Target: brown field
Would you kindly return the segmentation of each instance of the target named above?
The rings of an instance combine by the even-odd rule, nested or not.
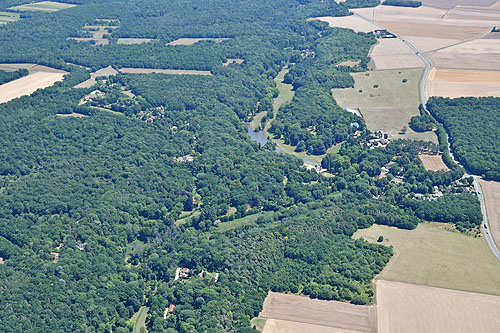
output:
[[[166,44],[169,45],[173,46],[180,45],[192,45],[200,41],[208,41],[221,42],[224,40],[230,39],[228,38],[180,38],[178,39],[173,41]]]
[[[124,73],[133,74],[146,74],[157,73],[164,74],[185,75],[197,75],[210,76],[212,75],[210,71],[188,70],[161,69],[136,68],[122,68],[121,67],[120,72]]]
[[[232,63],[241,64],[244,62],[244,59],[238,58],[228,58],[223,64],[223,66],[227,66]]]
[[[404,283],[379,280],[376,283],[376,290],[378,321],[378,333],[398,333],[402,332],[409,333],[433,333],[452,332],[457,333],[474,332],[491,333],[498,332],[500,325],[500,297],[460,291],[416,285]]]
[[[472,70],[450,69],[432,69],[429,74],[428,80],[426,86],[428,96],[440,96],[453,98],[470,96],[475,97],[489,96],[500,97],[500,71],[486,71]]]
[[[69,8],[76,7],[76,5],[49,1],[43,1],[35,3],[30,3],[9,8],[10,9],[24,11],[38,11],[53,12]]]
[[[498,248],[500,248],[500,184],[499,182],[479,180],[480,186],[481,186],[485,202],[485,206],[488,219],[489,231],[494,241]]]
[[[19,79],[9,82],[0,86],[0,103],[4,103],[19,97],[31,94],[37,90],[52,86],[55,82],[62,81],[66,72],[61,71],[60,73],[49,72],[45,72],[39,71],[28,75]]]
[[[458,232],[450,224],[438,223],[420,223],[415,230],[405,230],[387,226],[373,225],[369,228],[358,230],[352,238],[363,238],[368,242],[376,243],[379,236],[385,237],[382,244],[388,246],[393,246],[394,254],[389,263],[377,278],[389,281],[397,281],[422,285],[496,295],[500,295],[500,263],[491,251],[485,238],[469,236]]]
[[[119,73],[113,67],[110,66],[100,69],[95,72],[90,74],[91,78],[83,82],[82,82],[72,88],[87,88],[91,87],[97,83],[95,79],[98,77],[103,76],[107,77],[115,75]]]
[[[378,21],[376,22],[393,33],[404,36],[416,36],[436,38],[466,40],[476,38],[485,34],[491,30],[491,28],[479,26],[475,27],[456,25],[447,25],[436,23],[407,23],[403,21]]]
[[[329,327],[318,325],[303,323],[292,321],[283,320],[275,319],[268,319],[265,324],[264,329],[261,331],[264,333],[302,333],[306,332],[309,333],[358,333],[361,331],[356,331],[345,329],[338,328],[334,327]]]
[[[352,29],[356,32],[370,32],[375,30],[379,28],[378,27],[355,15],[340,17],[316,17],[307,20],[319,20],[328,23],[330,27],[336,27]]]
[[[421,52],[425,53],[437,50],[453,45],[464,42],[458,39],[436,38],[431,37],[413,36],[405,36],[404,38],[412,44],[416,48]]]
[[[418,106],[420,102],[418,87],[423,70],[421,69],[407,69],[403,70],[391,70],[371,71],[351,74],[355,81],[355,88],[333,89],[331,93],[339,105],[345,108],[359,108],[367,125],[370,130],[375,131],[381,130],[390,134],[391,138],[407,138],[419,140],[425,140],[437,142],[436,135],[432,132],[417,133],[411,130],[408,124],[412,116],[419,115]],[[404,125],[408,129],[404,135],[400,133]],[[402,80],[408,80],[404,84]],[[377,89],[374,85],[378,85]]]
[[[438,52],[447,52],[467,54],[474,54],[474,55],[486,53],[489,54],[496,54],[500,53],[500,40],[494,39],[495,40],[483,39],[474,40],[448,47]]]
[[[480,6],[485,7],[493,5],[498,0],[422,0],[422,3],[427,6],[442,8],[446,8],[447,9],[452,8],[458,5],[469,5]]]
[[[464,69],[479,70],[500,70],[500,54],[464,54],[449,52],[432,52],[427,54],[426,53],[426,58],[430,61],[433,67],[444,68]]]
[[[147,43],[154,41],[157,41],[157,39],[145,38],[118,38],[117,40],[117,44],[131,45]]]
[[[418,68],[426,66],[423,62],[404,42],[397,38],[383,38],[378,40],[378,43],[371,49],[370,56],[374,63],[375,69],[379,70],[392,69]]]
[[[301,328],[311,329],[315,332],[344,332],[337,329],[348,330],[347,332],[374,332],[376,329],[376,312],[373,306],[360,306],[342,302],[311,299],[305,296],[269,292],[264,302],[262,311],[258,316],[267,320],[264,330],[265,333],[274,332],[307,332]],[[280,327],[280,322],[285,327]],[[280,320],[276,323],[272,320]]]
[[[426,170],[435,171],[449,171],[449,169],[444,163],[441,155],[427,155],[419,154],[419,157],[422,162],[424,167]]]

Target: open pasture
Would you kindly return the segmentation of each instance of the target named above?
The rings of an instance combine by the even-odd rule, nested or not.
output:
[[[498,249],[500,246],[500,183],[493,181],[488,181],[480,180],[479,182],[481,187],[485,202],[485,206],[488,219],[489,231]]]
[[[389,263],[379,275],[379,279],[467,291],[488,294],[500,295],[500,263],[491,251],[485,239],[481,237],[477,238],[460,233],[454,229],[452,225],[441,223],[431,223],[427,224],[419,224],[415,230],[406,230],[380,225],[374,225],[366,229],[359,229],[352,237],[357,239],[362,237],[369,242],[376,243],[379,236],[385,237],[382,244],[388,246],[393,246],[394,254]]]
[[[292,332],[346,332],[372,332],[376,330],[376,312],[374,306],[365,306],[355,305],[343,302],[319,300],[297,295],[269,292],[263,304],[263,309],[259,315],[259,318],[267,319],[263,333]]]
[[[37,71],[19,79],[12,81],[0,86],[0,103],[4,103],[19,97],[31,94],[37,90],[52,86],[55,82],[62,81],[66,72],[61,71],[59,72],[49,72]]]
[[[328,23],[330,27],[335,27],[352,29],[356,32],[371,32],[379,28],[378,27],[363,19],[355,15],[340,17],[332,17],[328,16],[324,17],[318,17],[307,19],[310,20],[319,20]]]
[[[500,297],[460,291],[416,285],[398,282],[378,280],[376,284],[376,290],[378,321],[378,333],[418,333],[459,332],[463,333],[470,332],[497,333],[500,326]]]
[[[482,97],[489,96],[500,97],[500,71],[494,71],[466,70],[456,69],[432,69],[429,74],[426,86],[427,96],[438,96],[454,98],[471,96],[474,97]]]
[[[154,41],[157,41],[157,39],[145,38],[118,38],[117,40],[117,44],[132,45],[147,43]]]
[[[230,38],[179,38],[166,44],[169,45],[173,46],[180,45],[192,45],[200,41],[213,41],[217,43]]]
[[[422,60],[401,40],[397,38],[383,38],[378,40],[378,43],[371,49],[370,56],[373,61],[375,69],[379,70],[394,69],[419,68],[425,66]]]
[[[438,142],[434,132],[417,133],[411,130],[408,125],[412,116],[419,114],[418,107],[420,102],[419,97],[419,91],[418,87],[423,70],[421,69],[407,69],[405,70],[391,70],[371,71],[359,73],[352,73],[355,83],[354,88],[333,89],[332,94],[334,98],[341,107],[354,109],[359,108],[367,125],[370,130],[375,131],[380,130],[389,133],[392,138],[408,138],[433,141]],[[406,133],[402,134],[401,129],[406,126],[407,128]]]
[[[210,76],[212,75],[210,71],[192,70],[184,70],[164,69],[142,68],[121,68],[120,71],[121,73],[134,74],[148,74],[157,73],[161,74],[182,75],[199,75]]]
[[[72,4],[62,3],[50,1],[43,1],[35,3],[30,3],[9,8],[10,9],[22,11],[36,11],[53,12],[69,8],[75,7],[77,5]]]
[[[449,171],[449,169],[444,163],[441,155],[427,155],[419,154],[419,157],[422,162],[424,167],[426,170],[435,171]]]

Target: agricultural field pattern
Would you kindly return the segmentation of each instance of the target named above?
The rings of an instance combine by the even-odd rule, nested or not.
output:
[[[286,333],[449,333],[500,332],[500,0],[218,0],[191,2],[184,0],[74,0],[44,1],[0,0],[0,284],[0,332],[192,333],[197,332]]]

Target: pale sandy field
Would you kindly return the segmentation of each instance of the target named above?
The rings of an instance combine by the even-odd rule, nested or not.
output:
[[[450,69],[431,69],[426,85],[426,89],[428,96],[440,96],[453,98],[470,96],[475,97],[491,96],[500,97],[500,71],[486,71],[472,70]]]
[[[84,118],[89,116],[81,114],[76,113],[72,113],[70,114],[56,114],[56,116],[64,118],[68,118],[72,117],[77,118]]]
[[[426,170],[435,171],[449,171],[449,169],[444,163],[441,155],[425,155],[419,154],[419,157],[422,162],[424,167]]]
[[[437,38],[430,37],[414,36],[405,36],[404,38],[408,41],[417,49],[421,52],[424,53],[440,49],[463,42],[459,39]]]
[[[226,40],[229,38],[180,38],[171,42],[167,43],[167,45],[175,46],[176,45],[192,45],[200,41],[208,40],[211,41],[220,42],[224,40]]]
[[[389,281],[396,281],[487,294],[500,295],[500,263],[491,251],[487,242],[484,238],[465,235],[455,230],[452,225],[443,223],[422,223],[412,230],[406,230],[380,225],[373,225],[369,228],[357,230],[353,237],[357,239],[362,237],[367,241],[376,243],[380,235],[384,237],[382,244],[386,246],[393,246],[394,254],[389,263],[377,278]]]
[[[42,2],[30,3],[13,7],[9,8],[9,9],[25,11],[40,11],[53,12],[58,11],[64,9],[75,7],[77,5],[48,1],[40,1]]]
[[[295,321],[291,321],[275,319],[268,319],[266,323],[262,332],[265,333],[323,333],[358,333],[362,331],[356,331],[345,329],[338,328],[297,322]]]
[[[498,248],[500,248],[500,182],[488,181],[480,180],[479,182],[481,186],[483,195],[485,200],[486,211],[488,219],[489,231],[494,241]]]
[[[433,67],[442,68],[462,69],[481,70],[489,71],[490,70],[500,70],[500,54],[489,54],[483,53],[481,54],[445,52],[446,49],[441,51],[428,53],[425,56],[431,63]]]
[[[475,54],[473,55],[485,53],[496,54],[500,53],[500,39],[477,39],[474,40],[448,47],[438,52],[448,52],[468,54]]]
[[[375,69],[379,70],[394,69],[419,68],[425,66],[422,60],[401,40],[397,38],[384,38],[378,39],[378,43],[371,49],[370,56],[374,63]]]
[[[500,326],[500,297],[474,293],[395,282],[376,280],[376,287],[377,309],[378,315],[378,333],[442,333],[446,332],[461,333],[471,333],[475,332],[490,333],[497,333]]]
[[[14,99],[25,95],[29,95],[36,91],[36,90],[45,88],[53,85],[55,82],[62,81],[66,73],[64,72],[59,73],[49,72],[35,72],[19,79],[12,81],[0,86],[0,103],[4,103]]]
[[[356,32],[371,32],[380,28],[359,17],[354,15],[349,16],[341,17],[316,17],[307,20],[319,20],[328,23],[330,27],[336,27],[352,29]]]
[[[268,330],[269,319],[274,319],[318,326],[324,328],[326,332],[339,332],[337,331],[326,331],[329,328],[335,328],[347,330],[352,330],[356,332],[373,332],[376,328],[376,312],[373,306],[360,306],[342,302],[311,299],[305,296],[269,292],[264,302],[262,311],[258,317],[267,319],[266,326],[263,332],[282,332],[269,329],[276,326],[271,323]],[[287,332],[305,332],[300,330],[286,331]],[[293,327],[293,324],[288,324]]]
[[[131,45],[147,43],[154,41],[157,41],[157,39],[143,38],[118,38],[117,40],[117,44]]]
[[[210,76],[212,75],[210,71],[188,70],[183,70],[163,69],[159,69],[137,68],[122,68],[121,67],[120,72],[124,73],[133,74],[145,74],[158,73],[162,74],[187,75],[199,75]]]

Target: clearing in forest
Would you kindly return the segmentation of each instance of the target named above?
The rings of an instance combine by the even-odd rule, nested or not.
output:
[[[192,70],[185,70],[165,69],[143,68],[121,68],[120,71],[121,73],[134,74],[149,74],[156,73],[160,74],[183,75],[197,75],[210,76],[212,75],[210,71]]]
[[[238,64],[242,64],[244,61],[244,59],[238,58],[228,58],[223,64],[223,66],[228,66],[230,64],[234,63]]]
[[[263,304],[263,308],[258,317],[266,320],[263,332],[268,333],[286,332],[290,333],[309,332],[372,332],[376,330],[376,311],[373,305],[367,305],[361,306],[343,302],[312,299],[306,296],[269,292]]]
[[[95,72],[90,74],[91,78],[83,82],[82,82],[72,88],[87,88],[91,87],[97,83],[96,78],[99,77],[107,77],[116,75],[119,73],[113,67],[109,66],[104,68],[100,69]]]
[[[117,40],[117,44],[132,45],[147,43],[154,41],[158,41],[158,39],[144,38],[118,38]]]
[[[42,2],[32,3],[16,6],[9,8],[10,9],[22,11],[36,11],[53,12],[69,8],[76,7],[76,5],[72,4],[55,2],[49,1],[40,1]]]
[[[428,97],[435,96],[439,96],[452,98],[465,97],[488,97],[486,96],[500,97],[500,71],[463,70],[459,69],[432,69],[429,74],[426,87]]]
[[[13,81],[0,85],[0,103],[4,103],[23,96],[31,94],[37,90],[52,86],[55,82],[62,81],[67,72],[43,66],[39,66],[35,64],[0,64],[0,69],[14,71],[23,68],[30,70],[28,75]]]
[[[378,280],[376,284],[376,294],[378,326],[378,333],[396,333],[403,332],[408,333],[437,332],[477,332],[492,333],[497,332],[500,325],[500,297],[496,296],[473,293],[397,282]]]
[[[352,73],[355,83],[354,88],[341,88],[332,90],[333,97],[341,107],[354,109],[359,108],[368,127],[372,131],[384,131],[394,138],[406,138],[431,141],[437,143],[437,136],[432,132],[416,133],[408,127],[411,117],[419,114],[418,107],[420,102],[419,95],[419,83],[424,69],[406,69],[404,70],[387,70]],[[406,133],[402,132],[403,127],[406,127]]]
[[[20,16],[20,14],[18,13],[6,12],[0,11],[0,25],[19,20]]]
[[[221,42],[224,40],[230,39],[228,38],[179,38],[166,44],[169,45],[173,46],[180,45],[192,45],[200,41],[213,41],[217,43]]]
[[[435,171],[449,171],[449,169],[444,163],[441,155],[431,155],[419,154],[419,157],[423,164],[423,165],[426,170]]]
[[[488,294],[500,295],[500,263],[491,251],[485,239],[481,237],[470,236],[457,232],[451,224],[434,223],[420,224],[413,230],[405,230],[386,226],[374,225],[366,229],[359,229],[352,237],[357,239],[362,237],[369,242],[376,243],[379,236],[383,236],[383,245],[393,246],[394,254],[389,263],[379,275],[379,279],[391,281],[395,281],[481,293]]]
[[[489,231],[498,249],[500,246],[500,183],[493,181],[487,181],[480,179],[479,182],[482,189],[483,196],[485,201],[485,206],[488,219]]]
[[[358,16],[352,15],[351,16],[337,17],[332,17],[328,16],[324,17],[316,17],[308,19],[308,21],[313,20],[319,20],[328,23],[330,27],[335,27],[352,29],[356,32],[371,32],[379,28],[375,25],[374,25]]]

